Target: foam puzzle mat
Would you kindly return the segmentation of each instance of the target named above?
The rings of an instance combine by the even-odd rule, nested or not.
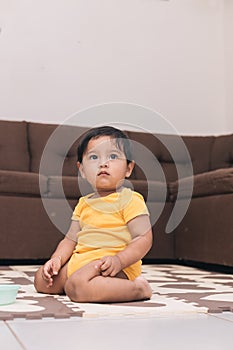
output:
[[[15,303],[8,305],[0,305],[0,320],[11,320],[16,318],[33,319],[40,319],[48,317],[56,318],[87,317],[142,316],[147,316],[188,313],[220,313],[226,311],[233,312],[233,275],[207,271],[185,266],[167,265],[143,265],[142,268],[144,277],[148,280],[153,290],[153,294],[151,300],[133,302],[105,304],[83,303],[77,303],[71,302],[67,296],[61,295],[52,295],[37,293],[34,288],[33,281],[35,272],[39,266],[0,266],[0,284],[19,284],[20,288]]]

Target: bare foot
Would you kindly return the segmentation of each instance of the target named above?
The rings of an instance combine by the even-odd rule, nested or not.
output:
[[[133,281],[137,284],[136,285],[140,290],[142,294],[142,299],[150,299],[152,295],[152,290],[148,282],[143,276],[139,276]]]

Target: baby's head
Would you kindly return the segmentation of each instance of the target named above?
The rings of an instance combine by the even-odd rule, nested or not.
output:
[[[127,136],[122,131],[110,126],[102,126],[90,130],[85,134],[78,147],[78,159],[77,166],[82,177],[86,179],[99,196],[104,196],[122,188],[125,178],[128,178],[131,174],[134,167],[134,162],[132,158],[130,147],[130,142]]]
[[[116,146],[122,151],[124,152],[128,165],[132,160],[132,156],[131,147],[130,141],[127,136],[124,132],[116,128],[109,126],[100,126],[102,127],[98,127],[90,129],[87,133],[85,133],[79,144],[77,151],[77,159],[79,163],[82,163],[83,157],[87,149],[89,141],[93,139],[97,139],[101,137],[108,136],[115,141]]]

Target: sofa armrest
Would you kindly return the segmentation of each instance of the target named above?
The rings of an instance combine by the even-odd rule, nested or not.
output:
[[[41,174],[36,173],[16,171],[0,170],[0,194],[19,195],[36,196],[40,197],[42,195],[47,195],[47,177]]]
[[[189,191],[192,180],[193,182],[193,190],[192,197],[198,197],[216,195],[231,193],[233,193],[233,168],[223,168],[225,169],[220,169],[195,175],[192,177],[188,177],[169,183],[168,186],[170,194],[170,198],[173,202],[176,198],[179,190],[179,198],[187,198],[190,192]]]

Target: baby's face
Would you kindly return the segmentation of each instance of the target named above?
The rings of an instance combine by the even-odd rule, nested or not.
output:
[[[83,156],[83,160],[81,164],[78,164],[82,177],[86,178],[86,179],[99,194],[103,196],[108,194],[114,192],[121,187],[124,181],[125,177],[129,177],[132,171],[134,166],[134,161],[128,164],[124,153],[117,145],[116,140],[111,138],[108,136],[102,136],[96,139],[91,139],[88,144],[86,151]]]

